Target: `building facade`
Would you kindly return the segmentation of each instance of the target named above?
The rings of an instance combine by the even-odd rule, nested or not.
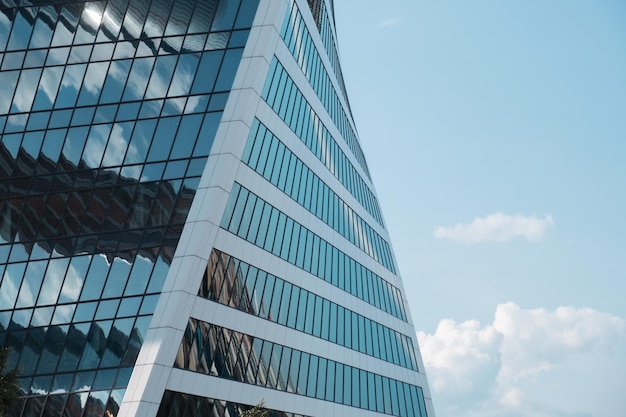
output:
[[[332,0],[0,0],[0,345],[12,348],[11,364],[20,367],[21,394],[9,416],[85,416],[236,416],[261,400],[277,416],[435,416],[404,289],[349,106],[338,57]]]

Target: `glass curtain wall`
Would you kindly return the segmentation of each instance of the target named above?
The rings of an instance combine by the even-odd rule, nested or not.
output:
[[[40,1],[0,0],[0,261],[0,345],[12,348],[9,365],[21,368],[20,397],[9,416],[116,416],[176,247],[215,135],[256,11],[258,0],[199,1],[177,0]]]

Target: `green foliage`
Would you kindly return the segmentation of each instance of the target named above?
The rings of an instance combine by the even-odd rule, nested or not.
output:
[[[240,417],[269,417],[270,411],[264,408],[265,403],[262,401],[256,405],[252,408],[241,413]]]
[[[17,380],[18,374],[17,368],[7,369],[7,363],[10,352],[9,348],[3,347],[0,350],[0,417],[4,417],[8,410],[15,401],[17,397],[19,389],[19,384]]]

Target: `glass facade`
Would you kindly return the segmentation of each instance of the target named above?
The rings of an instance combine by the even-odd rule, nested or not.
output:
[[[0,128],[1,135],[0,158],[0,344],[12,348],[11,364],[21,368],[21,397],[12,410],[10,416],[66,415],[77,416],[116,415],[174,254],[212,144],[256,10],[255,1],[212,2],[181,0],[138,0],[21,2],[2,1],[0,16]]]
[[[345,307],[332,302],[282,279],[219,251],[213,250],[199,293],[201,297],[229,306],[331,342],[412,370],[417,370],[417,363],[412,342],[410,338]],[[377,290],[372,280],[362,284],[373,300]]]
[[[7,417],[131,417],[238,416],[263,399],[273,417],[307,417],[317,415],[390,415],[402,417],[433,417],[432,403],[412,322],[389,238],[349,105],[338,56],[332,0],[0,0],[0,345],[11,348],[10,365],[20,368],[20,392]]]
[[[412,385],[329,359],[295,349],[208,323],[190,319],[174,366],[193,371],[278,390],[396,416],[420,417],[426,414],[423,393],[420,387]]]

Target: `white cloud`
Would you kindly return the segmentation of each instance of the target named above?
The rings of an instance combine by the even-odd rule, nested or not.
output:
[[[512,239],[516,237],[523,237],[530,241],[541,241],[547,230],[554,225],[551,215],[545,215],[543,218],[534,216],[513,215],[509,215],[498,212],[487,216],[483,218],[476,218],[469,223],[465,224],[460,223],[454,226],[448,227],[444,227],[440,226],[436,228],[434,234],[437,239],[445,239],[467,243],[494,242],[504,242]]]
[[[418,333],[421,350],[433,393],[434,402],[438,417],[459,416],[596,416],[611,417],[626,405],[626,401],[620,390],[613,387],[617,384],[624,387],[622,375],[626,370],[626,319],[588,308],[560,307],[552,311],[541,309],[524,309],[513,303],[504,303],[497,306],[493,323],[483,325],[473,319],[460,323],[447,319],[440,322],[434,334]]]
[[[380,28],[378,29],[394,26],[402,22],[402,18],[388,18],[378,23],[377,28]]]

